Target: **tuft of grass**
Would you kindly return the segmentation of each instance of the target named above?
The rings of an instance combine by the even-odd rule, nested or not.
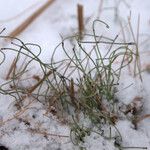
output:
[[[110,28],[104,21],[98,20],[94,20],[92,28],[94,33],[90,34],[82,34],[83,38],[82,40],[78,34],[62,39],[62,41],[55,49],[52,55],[50,63],[44,63],[39,57],[41,53],[41,47],[32,43],[25,43],[19,39],[1,35],[0,38],[6,39],[10,38],[13,40],[12,47],[1,48],[0,54],[4,57],[2,63],[5,62],[8,52],[15,53],[16,58],[15,61],[15,66],[13,70],[12,77],[10,79],[0,86],[0,94],[7,95],[14,97],[21,110],[23,109],[27,96],[43,104],[46,109],[58,118],[65,118],[67,123],[71,128],[70,137],[73,143],[83,148],[84,138],[92,132],[96,133],[106,139],[113,140],[119,139],[119,148],[122,147],[122,138],[119,131],[115,125],[119,118],[118,111],[119,113],[118,105],[119,103],[116,99],[116,91],[120,78],[122,70],[127,66],[132,63],[137,54],[129,47],[136,44],[133,42],[117,42],[118,35],[113,39],[96,34],[96,24],[103,24],[106,28]],[[40,73],[35,76],[40,77],[37,81],[33,81],[33,75],[35,75],[35,69],[30,70],[33,66],[37,67]],[[55,60],[55,56],[60,48],[61,48],[65,57]],[[100,45],[109,45],[109,48],[103,54]],[[20,66],[20,58],[24,58],[25,62],[24,65]],[[28,72],[31,76],[31,78],[25,78]],[[24,80],[30,84],[24,86]],[[116,60],[120,62],[118,65],[115,64]],[[30,50],[34,47],[35,51]],[[86,40],[88,39],[93,39],[90,41]],[[125,61],[127,57],[129,61]],[[108,128],[104,129],[107,125]],[[84,123],[85,120],[88,123]],[[67,41],[72,41],[71,43]],[[52,112],[52,107],[54,111]]]

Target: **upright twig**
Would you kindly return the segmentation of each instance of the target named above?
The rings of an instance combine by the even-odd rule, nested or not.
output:
[[[126,44],[126,41],[127,43],[126,36],[124,29],[126,26],[123,27],[123,25],[120,19],[119,20],[119,21],[121,29],[123,40]],[[129,73],[131,76],[131,67],[129,63],[128,67]],[[127,61],[129,62],[129,59],[127,55]]]
[[[139,30],[140,20],[140,16],[138,16],[138,21],[137,32],[137,36],[136,38],[131,24],[131,11],[130,13],[130,17],[128,19],[129,26],[131,33],[132,36],[135,43],[136,52],[136,56],[134,66],[134,76],[136,76],[136,69],[138,69],[139,76],[141,81],[142,81],[141,70],[140,56],[139,51],[138,42],[139,44]]]
[[[105,1],[101,0],[100,1],[100,3],[98,9],[97,19],[101,19],[100,18],[102,12],[103,2]]]
[[[83,10],[83,6],[79,4],[77,5],[78,17],[78,27],[79,35],[80,39],[84,38],[82,37],[84,29],[84,23]]]

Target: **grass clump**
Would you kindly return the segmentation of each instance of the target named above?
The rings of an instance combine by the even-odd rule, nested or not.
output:
[[[0,54],[1,53],[3,57],[2,66],[5,61],[8,51],[15,53],[15,70],[8,74],[12,77],[5,83],[0,86],[0,93],[3,94],[13,96],[20,108],[24,107],[27,97],[34,99],[42,103],[49,113],[50,112],[58,117],[58,119],[64,119],[66,123],[71,126],[70,136],[73,143],[83,149],[83,145],[85,137],[90,135],[91,131],[107,139],[111,139],[114,141],[119,138],[119,143],[117,147],[121,148],[122,140],[121,134],[115,125],[119,117],[118,101],[116,97],[116,91],[119,81],[122,69],[130,64],[136,56],[132,50],[131,46],[136,44],[133,42],[125,43],[116,42],[118,36],[113,39],[100,35],[96,35],[95,24],[100,23],[109,28],[109,27],[105,22],[98,20],[94,20],[92,28],[94,33],[90,34],[84,34],[82,41],[78,34],[62,39],[62,41],[55,49],[52,55],[50,63],[44,63],[39,57],[41,53],[41,47],[35,44],[22,42],[21,39],[13,38],[13,48],[1,48]],[[37,82],[35,83],[32,78],[35,74],[35,69],[29,69],[34,66],[38,67],[39,74],[36,74],[38,78]],[[62,51],[63,56],[59,59],[57,58],[60,48]],[[24,64],[20,66],[20,62],[23,57],[25,59]],[[0,35],[0,38],[11,38],[9,37]],[[33,76],[25,78],[27,73]],[[24,80],[29,83],[31,84],[24,85]],[[102,51],[102,46],[105,47],[105,52]],[[30,50],[34,47],[36,51]],[[119,64],[115,63],[119,60]],[[113,133],[112,130],[116,130]]]

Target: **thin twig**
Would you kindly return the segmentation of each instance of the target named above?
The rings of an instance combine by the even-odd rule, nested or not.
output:
[[[97,19],[101,19],[100,18],[102,12],[103,2],[105,1],[101,0],[100,0],[99,9],[98,7],[98,12]]]
[[[37,2],[34,4],[23,10],[16,15],[6,19],[2,20],[0,20],[0,23],[6,23],[14,20],[19,18],[24,15],[25,15],[25,13],[29,12],[29,11],[41,3],[40,1],[38,2]]]
[[[137,118],[136,123],[138,123],[145,119],[150,118],[150,114],[145,114],[147,115],[144,115],[138,119]]]
[[[126,42],[122,42],[118,43],[120,42],[116,42],[112,43],[114,42],[104,41],[80,41],[80,43],[93,44],[101,44],[99,43],[108,44],[123,45],[135,45],[135,43],[134,42],[130,42],[124,43]]]
[[[52,74],[52,70],[51,70],[46,74],[45,74],[43,78],[36,84],[33,86],[28,90],[29,94],[31,94],[41,83],[42,85],[42,82],[46,80],[46,78],[50,77],[48,76]]]
[[[48,133],[44,131],[42,131],[35,129],[28,129],[28,131],[36,134],[41,134],[45,136],[52,136],[62,138],[62,137],[65,138],[69,138],[69,136],[65,135],[56,134]]]
[[[77,5],[78,11],[78,27],[80,39],[82,39],[82,35],[84,30],[84,24],[83,11],[83,6],[79,4]]]
[[[6,80],[8,80],[10,77],[10,75],[13,71],[16,66],[16,59],[15,57],[12,63],[6,76]]]
[[[38,16],[48,8],[48,6],[52,4],[53,1],[54,3],[54,0],[48,0],[48,2],[46,3],[40,8],[30,16],[14,30],[8,35],[11,37],[16,37],[17,36],[27,28]]]

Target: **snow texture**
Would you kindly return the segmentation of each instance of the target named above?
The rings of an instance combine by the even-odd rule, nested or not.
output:
[[[11,150],[75,150],[79,148],[72,144],[69,137],[58,137],[50,134],[70,136],[70,127],[60,122],[52,115],[45,116],[45,111],[46,112],[41,103],[33,102],[30,109],[17,118],[7,122],[3,125],[0,126],[0,144]],[[91,23],[97,15],[99,10],[100,0],[57,0],[24,31],[19,36],[23,41],[35,43],[39,44],[42,48],[42,53],[40,57],[44,62],[49,62],[53,51],[56,46],[61,40],[60,34],[61,36],[66,37],[76,32],[78,26],[76,16],[76,8],[78,3],[83,4],[85,19],[92,18],[86,27],[87,32],[91,32]],[[9,33],[14,29],[26,18],[47,1],[45,0],[42,1],[38,0],[8,0],[10,1],[0,0],[0,28],[6,27],[5,34]],[[142,75],[143,81],[142,83],[124,71],[122,75],[119,87],[119,91],[117,94],[118,98],[123,104],[130,104],[135,97],[143,97],[143,114],[150,114],[150,85],[149,87],[150,76],[149,72],[143,72]],[[140,15],[140,33],[142,37],[141,42],[145,38],[149,37],[150,27],[150,0],[125,0],[120,3],[118,10],[118,14],[125,24],[126,23],[131,10],[132,25],[135,32],[137,28],[138,15]],[[122,135],[124,147],[146,147],[150,150],[150,118],[146,118],[138,124],[138,129],[135,130],[131,122],[127,120],[121,120],[117,122],[117,127]],[[116,34],[120,34],[121,29],[118,21],[115,21],[115,9],[105,9],[107,8],[113,8],[118,0],[104,0],[100,19],[106,22],[110,27],[109,31],[107,31],[102,27],[97,31],[108,36],[114,38]],[[88,150],[118,150],[114,146],[113,141],[106,140],[103,138],[93,133],[85,139],[85,145]],[[15,114],[16,110],[14,106],[14,101],[12,97],[6,96],[0,94],[0,121],[4,121],[10,118]],[[149,53],[150,40],[144,44],[140,46],[141,58],[141,63],[143,70],[149,62]],[[8,70],[3,67],[0,71],[0,84],[5,83],[5,76]],[[21,13],[22,13],[22,14],[14,19],[9,19]],[[45,137],[44,132],[50,133]],[[130,87],[123,90],[123,89],[128,86]],[[61,54],[57,54],[59,58]],[[11,63],[8,60],[8,65]]]

